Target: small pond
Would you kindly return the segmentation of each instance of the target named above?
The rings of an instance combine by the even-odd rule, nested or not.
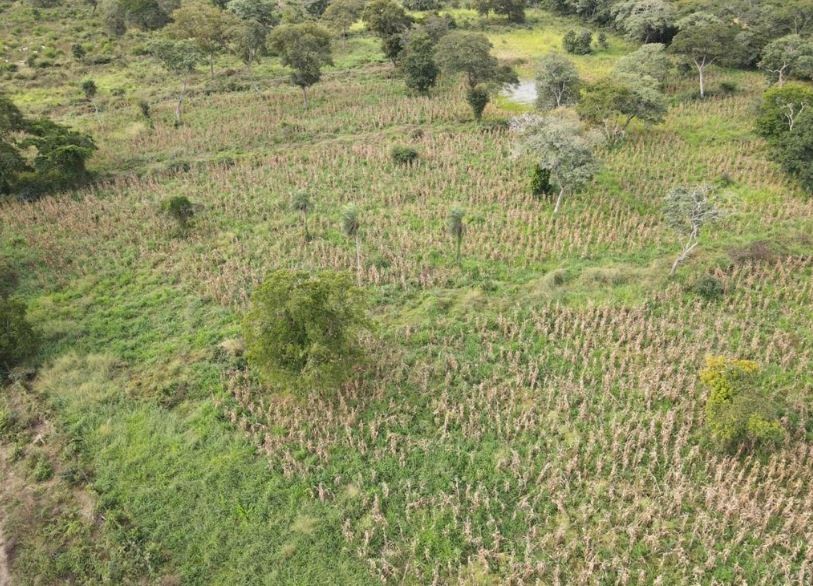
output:
[[[535,81],[533,80],[523,80],[521,79],[518,85],[504,87],[500,94],[504,96],[509,100],[519,104],[527,105],[531,105],[535,103],[537,95]]]

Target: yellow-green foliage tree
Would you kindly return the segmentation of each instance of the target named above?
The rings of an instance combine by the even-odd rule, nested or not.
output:
[[[769,397],[762,385],[759,366],[756,362],[719,356],[708,356],[704,368],[700,373],[700,379],[709,391],[705,407],[706,423],[713,440],[726,449],[733,449],[743,443],[774,445],[781,442],[784,436],[784,431],[779,420],[776,402]]]

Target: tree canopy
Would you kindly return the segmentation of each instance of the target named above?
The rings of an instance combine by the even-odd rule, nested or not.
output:
[[[310,21],[299,24],[292,24],[282,25],[276,28],[269,37],[269,46],[274,53],[280,56],[282,63],[293,70],[290,77],[293,84],[301,88],[305,105],[308,106],[307,88],[320,81],[322,67],[332,65],[331,40],[330,33],[323,27]]]

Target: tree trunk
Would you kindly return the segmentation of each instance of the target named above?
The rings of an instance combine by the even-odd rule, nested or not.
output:
[[[559,210],[563,199],[564,191],[565,191],[563,187],[561,187],[556,202],[554,210],[554,214],[558,213]]]
[[[675,260],[671,268],[670,277],[674,275],[679,265],[684,262],[693,249],[698,245],[699,241],[695,238],[687,242],[679,256]]]
[[[456,240],[456,263],[459,268],[461,264],[461,252],[462,236],[458,236]]]
[[[705,97],[705,90],[704,69],[705,65],[701,65],[696,63],[699,74],[700,95],[701,99]]]
[[[179,93],[178,98],[176,105],[175,112],[175,120],[176,126],[180,126],[182,123],[182,112],[183,102],[185,97],[186,87],[186,80],[182,84],[181,92]]]
[[[303,97],[304,108],[307,110],[309,106],[307,94],[307,90],[306,86],[301,86]]]

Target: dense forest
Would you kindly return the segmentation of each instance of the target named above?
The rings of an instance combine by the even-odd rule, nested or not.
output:
[[[0,0],[0,584],[811,584],[813,575],[813,0]]]

